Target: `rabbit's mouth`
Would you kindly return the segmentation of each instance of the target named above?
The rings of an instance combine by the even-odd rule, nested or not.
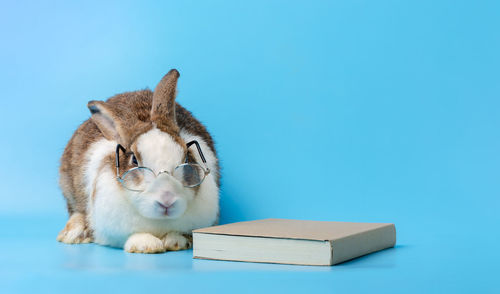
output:
[[[161,214],[167,216],[169,215],[169,209],[173,207],[175,203],[173,204],[165,204],[158,201],[156,201],[156,205],[160,208]]]
[[[156,218],[164,218],[173,219],[178,218],[183,215],[187,207],[187,203],[184,199],[175,197],[177,198],[172,201],[162,201],[156,200],[154,205],[155,209]]]

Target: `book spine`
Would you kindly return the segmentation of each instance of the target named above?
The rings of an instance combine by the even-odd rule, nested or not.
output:
[[[330,264],[332,265],[340,263],[351,259],[394,246],[396,242],[396,232],[394,224],[391,224],[386,226],[347,237],[330,241],[332,251]]]

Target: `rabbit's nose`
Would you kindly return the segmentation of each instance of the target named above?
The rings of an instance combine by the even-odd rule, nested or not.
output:
[[[176,203],[178,198],[174,197],[174,193],[167,191],[168,192],[163,192],[160,196],[158,200],[156,200],[156,204],[161,208],[162,212],[162,214],[167,215],[168,215],[173,212],[171,211],[174,210],[175,212]]]
[[[161,206],[166,206],[168,207],[172,205],[175,201],[176,200],[173,193],[170,191],[166,191],[161,194],[159,198],[159,202],[163,205]]]

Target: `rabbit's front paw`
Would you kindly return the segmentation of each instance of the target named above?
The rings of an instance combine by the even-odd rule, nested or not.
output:
[[[65,228],[58,234],[57,239],[60,242],[71,244],[84,243],[89,243],[93,241],[92,235],[92,231],[88,228],[86,224],[85,215],[78,213],[74,213],[70,218],[66,224]]]
[[[130,236],[126,242],[124,247],[125,251],[133,253],[161,253],[167,251],[162,241],[158,238],[148,233],[137,233]]]
[[[192,243],[192,237],[189,235],[183,235],[179,233],[175,232],[171,232],[162,238],[162,240],[166,249],[170,251],[174,251],[187,249],[191,247]]]

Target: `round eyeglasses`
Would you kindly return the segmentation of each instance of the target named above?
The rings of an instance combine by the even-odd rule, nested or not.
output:
[[[178,180],[184,187],[192,188],[200,185],[210,172],[210,170],[206,166],[206,161],[199,145],[197,141],[192,141],[187,144],[188,149],[193,144],[195,144],[202,160],[205,165],[205,168],[196,163],[187,163],[187,156],[186,159],[186,163],[178,165],[172,172],[165,171],[161,171],[157,174],[150,168],[141,166],[130,169],[120,176],[119,173],[119,151],[121,150],[125,152],[125,148],[118,144],[116,151],[116,163],[117,179],[125,189],[136,192],[141,192],[147,189],[147,188],[161,173],[166,173]]]

